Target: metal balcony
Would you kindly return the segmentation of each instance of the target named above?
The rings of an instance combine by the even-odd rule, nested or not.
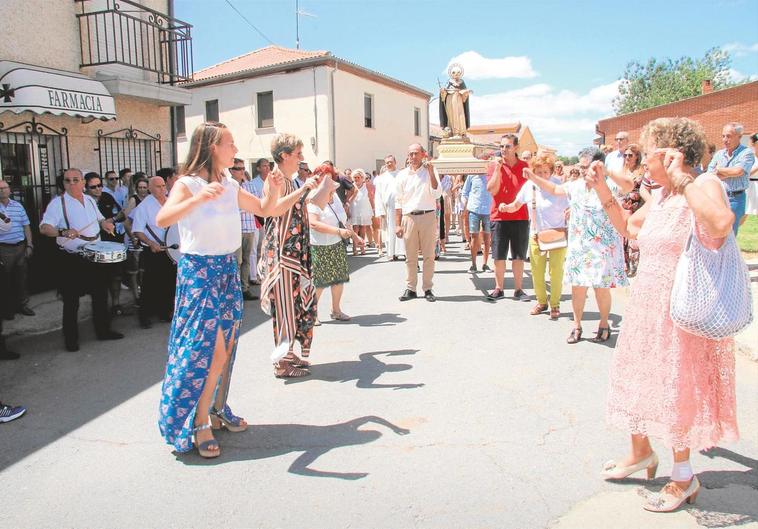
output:
[[[153,73],[155,82],[167,84],[193,80],[191,25],[143,6],[133,0],[76,0],[81,41],[81,67],[104,65],[122,65]]]

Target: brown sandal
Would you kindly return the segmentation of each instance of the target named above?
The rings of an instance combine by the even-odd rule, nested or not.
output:
[[[557,320],[560,316],[560,309],[557,307],[551,307],[550,312],[550,319],[553,320]]]
[[[566,341],[569,344],[574,344],[580,341],[581,339],[582,333],[582,329],[580,328],[574,328],[571,332],[569,336]]]
[[[310,367],[310,362],[304,359],[299,357],[293,353],[288,353],[283,360],[288,363],[297,368],[304,368],[306,369]]]
[[[290,363],[283,360],[273,365],[275,369],[274,373],[276,378],[297,378],[304,377],[310,375],[310,373],[307,369],[303,369],[296,367]]]
[[[537,303],[530,312],[530,315],[537,315],[543,313],[548,310],[548,305],[544,304],[541,304]]]

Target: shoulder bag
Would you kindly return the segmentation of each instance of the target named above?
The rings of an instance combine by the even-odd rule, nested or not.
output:
[[[751,323],[753,318],[749,271],[740,253],[734,234],[730,231],[725,241],[719,249],[713,250],[705,247],[696,235],[695,219],[693,214],[692,221],[692,230],[677,264],[670,302],[670,315],[674,324],[692,334],[712,339],[721,339],[735,335]]]
[[[545,252],[556,249],[564,248],[568,246],[567,235],[567,228],[555,228],[540,230],[537,221],[536,192],[538,192],[536,186],[533,186],[532,203],[532,209],[535,228],[535,233],[534,237],[540,252]]]

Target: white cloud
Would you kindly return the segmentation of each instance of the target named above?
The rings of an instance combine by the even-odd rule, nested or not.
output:
[[[582,94],[567,90],[561,90],[544,83],[531,85],[524,88],[484,95],[472,94],[470,105],[472,123],[476,125],[521,122],[523,126],[528,126],[539,143],[556,148],[561,155],[574,155],[583,147],[590,145],[596,136],[595,127],[598,120],[613,115],[612,100],[617,95],[619,80],[614,82],[597,86]],[[437,100],[432,103],[431,116],[437,116]]]
[[[726,44],[721,47],[723,50],[728,52],[736,57],[742,57],[747,55],[751,53],[758,53],[758,42],[751,45],[749,45],[735,42]]]
[[[530,58],[525,56],[513,56],[501,58],[486,58],[474,51],[467,51],[451,59],[443,74],[447,76],[447,70],[451,63],[458,63],[462,65],[464,69],[464,78],[475,80],[484,79],[527,78],[533,78],[538,75],[532,67]]]
[[[745,81],[753,81],[758,80],[758,75],[754,74],[750,75],[745,74],[731,67],[727,72],[727,76],[728,80],[732,82],[739,83]]]

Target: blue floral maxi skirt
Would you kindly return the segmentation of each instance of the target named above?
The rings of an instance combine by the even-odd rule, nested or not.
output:
[[[168,343],[168,359],[163,384],[159,415],[159,427],[163,438],[179,452],[187,452],[193,448],[192,433],[197,403],[205,385],[212,359],[219,324],[227,347],[233,339],[228,371],[230,378],[236,352],[239,325],[242,315],[242,298],[238,268],[235,254],[209,256],[184,254],[179,263],[178,268],[174,315]]]

